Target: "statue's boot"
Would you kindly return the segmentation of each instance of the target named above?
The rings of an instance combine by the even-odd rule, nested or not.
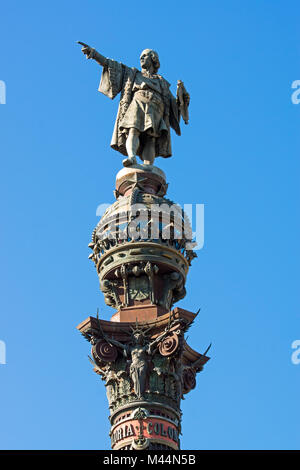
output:
[[[123,163],[122,161],[124,167],[132,166],[133,165],[137,164],[136,158],[134,157],[129,157],[125,159],[124,158]]]

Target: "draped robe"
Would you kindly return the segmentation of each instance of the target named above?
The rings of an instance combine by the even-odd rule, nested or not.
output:
[[[110,59],[107,59],[103,69],[100,84],[98,90],[113,100],[119,92],[121,95],[111,143],[112,148],[127,156],[126,143],[128,132],[122,128],[122,121],[126,120],[126,113],[134,97],[134,87],[137,75],[140,73],[136,68],[131,68],[123,64]],[[170,91],[170,85],[161,75],[156,75],[160,85],[161,95],[163,103],[163,122],[165,130],[156,136],[155,141],[155,156],[170,157],[172,154],[171,148],[170,127],[172,127],[179,136],[180,134],[180,113],[177,101]],[[136,154],[141,157],[143,149],[143,136],[141,133],[140,144]]]

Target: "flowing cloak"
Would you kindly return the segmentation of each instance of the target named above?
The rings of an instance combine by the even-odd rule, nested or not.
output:
[[[107,58],[104,66],[98,91],[99,91],[113,100],[119,92],[121,95],[111,143],[112,148],[127,156],[126,145],[127,134],[119,127],[125,115],[134,96],[133,87],[135,82],[135,78],[138,71],[137,69],[128,67],[123,64]],[[169,157],[172,155],[171,148],[170,127],[172,127],[179,136],[181,132],[179,124],[180,118],[180,112],[175,98],[171,93],[169,89],[170,85],[162,76],[156,75],[160,81],[160,85],[162,92],[162,97],[164,105],[164,110],[163,119],[167,128],[167,132],[163,132],[160,136],[155,139],[155,156]],[[141,157],[143,148],[142,147],[143,142],[141,137],[141,144],[136,154]]]

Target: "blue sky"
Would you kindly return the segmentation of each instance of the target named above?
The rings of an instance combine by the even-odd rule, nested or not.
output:
[[[299,132],[300,106],[291,103],[291,83],[299,78],[299,1],[246,0],[165,2],[115,1],[111,4],[97,1],[13,1],[2,3],[0,36],[1,50],[0,80],[5,81],[7,89],[6,104],[0,105],[1,203],[0,264],[1,268],[0,339],[6,343],[7,364],[0,366],[0,448],[5,449],[109,449],[108,410],[104,387],[88,361],[89,345],[77,332],[76,325],[100,308],[100,315],[108,320],[113,312],[104,303],[94,267],[88,259],[91,233],[97,222],[96,209],[99,204],[113,201],[114,178],[121,165],[121,156],[109,147],[118,100],[111,101],[97,91],[101,67],[83,57],[75,40],[87,42],[104,55],[138,68],[141,49],[152,48],[159,52],[162,75],[170,82],[175,93],[177,79],[182,79],[191,95],[190,124],[184,127],[180,138],[173,134],[173,158],[156,161],[167,174],[170,198],[180,203],[205,203],[205,244],[190,270],[186,298],[176,304],[193,312],[202,307],[196,323],[189,333],[189,345],[202,352],[212,340],[211,360],[198,378],[198,387],[183,400],[183,426],[182,447],[186,449],[300,449],[299,412],[300,367],[291,363],[291,342],[300,338],[299,283]]]

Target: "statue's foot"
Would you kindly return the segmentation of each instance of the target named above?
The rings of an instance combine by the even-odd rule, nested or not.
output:
[[[137,164],[136,158],[134,157],[129,157],[125,159],[124,158],[123,163],[122,161],[124,167],[132,166],[133,165]]]

